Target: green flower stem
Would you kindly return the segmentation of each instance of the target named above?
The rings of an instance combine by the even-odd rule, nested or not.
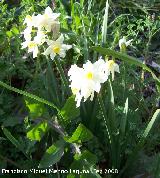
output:
[[[106,113],[105,107],[102,99],[102,97],[99,93],[98,98],[98,102],[100,106],[100,108],[102,112],[105,125],[109,140],[110,146],[110,150],[112,161],[113,168],[116,164],[115,165],[116,159],[115,156],[116,158],[115,150],[116,152],[115,147],[114,145],[115,145],[114,139],[112,135],[112,134],[111,130],[112,132],[110,125],[107,120],[108,119]]]
[[[98,102],[100,106],[101,112],[102,110],[103,118],[105,123],[106,129],[109,139],[110,144],[112,144],[111,137],[111,133],[109,127],[108,129],[108,124],[106,120],[107,120],[107,117],[104,105],[101,95],[99,93],[98,98]]]
[[[124,102],[125,99],[126,87],[126,66],[124,61],[122,61],[122,80],[123,88],[123,92],[122,96],[124,97],[122,97]],[[127,54],[127,47],[125,43],[122,43],[120,50],[121,53],[126,54]]]
[[[100,27],[99,18],[100,14],[98,12],[97,19],[97,25],[95,35],[96,36],[95,45],[98,45],[99,38],[98,34],[99,36]],[[98,55],[96,51],[94,51],[93,58],[94,63],[96,60],[97,62],[97,57]]]
[[[123,91],[123,96],[122,94],[123,98],[123,101],[125,101],[126,87],[126,82],[127,84],[126,79],[126,75],[127,77],[126,73],[127,75],[126,70],[126,66],[124,61],[122,61],[122,77]]]
[[[67,91],[71,90],[69,88],[69,83],[65,75],[64,71],[60,62],[60,59],[58,58],[59,59],[55,58],[54,60],[56,65],[59,72],[64,86],[67,90]]]
[[[35,78],[37,76],[39,71],[41,71],[40,59],[39,55],[36,59],[36,65],[35,74]]]
[[[85,62],[89,59],[89,55],[88,44],[88,40],[86,36],[87,36],[86,29],[85,25],[84,24],[83,15],[82,18],[82,23],[84,38],[84,62]]]

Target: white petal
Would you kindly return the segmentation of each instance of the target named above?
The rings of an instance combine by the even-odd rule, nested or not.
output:
[[[33,51],[33,58],[37,57],[38,51],[38,47],[36,46]]]
[[[126,46],[129,46],[133,40],[132,38],[131,40],[130,40],[126,42]]]
[[[93,101],[94,96],[94,92],[91,93],[90,101]]]
[[[70,45],[62,44],[62,48],[66,50],[68,50],[72,48],[72,45]]]
[[[60,36],[56,41],[62,44],[64,40],[64,36],[61,34]]]
[[[114,71],[118,72],[119,73],[120,73],[119,69],[119,65],[115,63],[114,66]]]
[[[60,13],[53,13],[52,16],[53,14],[53,19],[56,20],[60,15]]]
[[[59,54],[60,57],[64,58],[66,55],[65,51],[63,50],[61,50]]]
[[[52,48],[48,47],[43,54],[45,55],[49,55],[51,53],[51,49]]]
[[[112,78],[112,82],[114,79],[114,70],[111,70]]]
[[[55,54],[53,53],[51,53],[50,56],[52,60],[54,60]]]
[[[26,48],[28,45],[28,41],[26,41],[22,43],[22,49]]]
[[[95,90],[98,94],[99,92],[101,87],[100,83],[96,83],[95,86]]]
[[[49,16],[53,14],[53,13],[52,9],[48,6],[45,10],[45,14],[47,14]]]
[[[55,41],[51,40],[46,39],[46,41],[49,46],[53,44],[54,42]]]

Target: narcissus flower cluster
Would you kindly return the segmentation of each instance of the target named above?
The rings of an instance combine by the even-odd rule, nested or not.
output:
[[[33,58],[37,57],[40,50],[43,49],[43,54],[50,57],[53,61],[57,54],[60,58],[64,58],[67,50],[73,47],[70,45],[64,44],[64,35],[60,33],[60,23],[59,21],[60,13],[54,13],[50,7],[46,7],[44,14],[40,14],[36,15],[34,14],[31,16],[27,15],[23,23],[26,24],[26,29],[22,32],[25,40],[22,44],[22,48],[28,48],[28,52],[33,54]],[[114,78],[115,72],[119,72],[119,66],[112,60],[104,60],[101,58],[96,61],[97,62],[92,63],[91,61],[87,61],[82,67],[78,67],[76,64],[72,65],[68,73],[69,79],[71,83],[70,85],[72,92],[75,96],[76,106],[79,107],[82,100],[85,102],[88,98],[92,101],[94,97],[95,92],[100,93],[101,85],[107,81],[109,76],[112,75],[112,81]],[[127,42],[124,38],[119,41],[120,48],[124,43],[126,46],[130,44],[131,40]],[[40,48],[42,44],[44,48]]]
[[[22,48],[28,48],[28,52],[31,53],[29,52],[33,53],[33,58],[37,57],[37,56],[39,52],[39,48],[42,44],[46,43],[48,47],[47,48],[44,52],[43,54],[48,55],[50,55],[51,59],[54,59],[55,56],[58,55],[62,58],[64,58],[66,53],[66,50],[70,49],[72,47],[71,45],[67,45],[63,43],[64,41],[64,36],[59,32],[60,28],[60,23],[58,19],[60,15],[60,13],[53,13],[52,9],[49,7],[48,6],[45,10],[44,14],[39,14],[37,15],[33,14],[32,16],[28,15],[26,17],[24,21],[24,23],[27,26],[23,33],[25,41],[25,42],[22,43]],[[52,36],[52,40],[49,39],[49,36]]]
[[[106,61],[101,58],[99,60],[94,63],[92,63],[89,61],[88,60],[86,64],[84,64],[82,68],[78,67],[76,64],[72,65],[68,73],[69,78],[70,76],[70,80],[71,84],[70,85],[72,92],[75,96],[75,101],[77,102],[76,106],[79,107],[82,99],[84,100],[84,103],[89,97],[91,101],[92,101],[94,97],[94,93],[96,92],[99,93],[101,88],[101,84],[102,84],[107,81],[108,78],[111,73],[112,75],[112,81],[114,78],[114,72],[119,72],[119,66],[112,60]]]

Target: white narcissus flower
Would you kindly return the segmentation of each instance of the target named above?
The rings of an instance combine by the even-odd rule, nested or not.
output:
[[[133,40],[134,39],[132,39],[128,41],[126,41],[126,37],[124,35],[123,38],[119,40],[119,46],[121,50],[122,48],[122,46],[125,45],[125,47],[129,46]]]
[[[38,51],[38,47],[43,44],[46,40],[47,35],[46,34],[47,32],[51,32],[52,31],[54,36],[53,38],[58,40],[54,41],[47,41],[48,45],[53,46],[52,52],[48,50],[50,49],[49,47],[46,51],[46,52],[50,52],[50,56],[54,59],[54,55],[58,53],[61,58],[65,57],[65,54],[66,50],[70,49],[71,47],[72,46],[63,44],[63,40],[64,40],[63,36],[59,36],[61,37],[57,39],[57,38],[59,34],[60,27],[60,23],[58,20],[59,15],[60,17],[60,13],[53,13],[52,9],[49,7],[47,7],[43,15],[40,14],[36,15],[33,14],[32,16],[28,15],[26,17],[24,21],[24,25],[25,23],[27,27],[26,28],[23,32],[22,34],[24,35],[25,42],[22,43],[22,48],[28,48],[28,52],[33,52],[33,56],[34,58],[37,57]],[[32,32],[37,32],[37,34],[36,36],[34,35],[32,40]]]
[[[38,51],[38,44],[34,41],[26,41],[22,43],[22,49],[27,48],[28,48],[28,53],[31,53],[29,52],[33,53],[33,58],[37,57]]]
[[[48,6],[45,10],[45,13],[43,15],[39,14],[35,17],[36,21],[35,25],[33,25],[39,29],[42,29],[43,28],[49,32],[53,29],[51,28],[55,29],[53,28],[59,29],[60,24],[58,20],[57,20],[60,15],[60,13],[53,13],[52,9],[49,7]]]
[[[54,60],[54,58],[57,54],[58,55],[62,58],[64,58],[66,54],[66,51],[70,49],[71,47],[72,49],[72,45],[69,45],[63,44],[64,38],[62,34],[56,41],[48,40],[46,41],[49,46],[44,53],[44,55],[50,55],[51,59]]]
[[[83,78],[83,82],[81,88],[81,96],[84,97],[84,103],[90,96],[90,100],[92,101],[94,96],[94,91],[99,92],[101,87],[100,83],[102,82],[99,79],[99,77],[96,69],[94,64],[93,64],[89,61],[87,61],[87,63],[83,65],[83,69],[84,71],[82,76]]]
[[[42,45],[46,40],[46,36],[44,31],[39,31],[37,32],[37,36],[35,36],[33,42],[31,39],[31,35],[29,34],[30,28],[28,26],[23,33],[24,35],[24,37],[26,41],[22,43],[22,49],[27,48],[28,48],[28,53],[32,52],[33,54],[33,58],[37,57],[38,51],[39,53],[38,49],[38,46]],[[29,30],[27,29],[29,28]]]
[[[90,61],[87,61],[87,63],[83,65],[83,68],[79,68],[78,66],[74,65],[72,65],[68,73],[68,76],[70,76],[71,85],[70,85],[72,92],[76,97],[75,99],[77,103],[76,106],[79,107],[81,101],[83,97],[84,99],[84,103],[89,97],[91,101],[92,101],[94,97],[94,92],[100,93],[99,92],[101,88],[101,84],[105,82],[107,80],[108,76],[106,76],[106,71],[105,73],[106,68],[106,64],[104,60],[100,59],[99,60],[92,64]]]
[[[42,45],[45,41],[46,40],[45,37],[46,37],[45,32],[41,31],[39,31],[37,32],[37,36],[34,37],[34,40],[31,40],[31,37],[27,31],[27,30],[26,28],[26,32],[23,33],[26,40],[26,41],[22,43],[22,49],[27,48],[28,48],[28,53],[32,52],[33,54],[33,58],[37,57],[39,51],[38,50],[38,46]]]
[[[108,60],[110,61],[106,61],[107,67],[107,68],[106,72],[109,73],[109,76],[111,72],[112,76],[112,82],[114,80],[114,76],[115,74],[113,73],[117,72],[120,73],[119,69],[119,65],[118,64],[113,61],[115,60]],[[107,75],[108,75],[108,74],[107,73]]]
[[[81,94],[83,95],[84,99],[85,102],[89,96],[91,101],[92,101],[94,96],[94,92],[95,90],[98,94],[99,92],[101,87],[101,83],[104,83],[107,79],[106,75],[105,74],[105,64],[104,60],[100,59],[99,60],[92,64],[90,61],[87,61],[87,63],[83,65],[84,73],[84,77],[83,75],[84,81],[82,82],[85,82],[85,87],[83,84],[81,90]]]

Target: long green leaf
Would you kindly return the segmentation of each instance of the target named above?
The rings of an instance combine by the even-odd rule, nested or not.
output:
[[[140,142],[143,143],[146,138],[148,135],[153,126],[153,125],[157,119],[160,119],[160,109],[157,109],[152,118],[144,132],[143,136]]]
[[[87,150],[84,151],[80,154],[78,154],[74,156],[74,160],[71,165],[70,169],[73,170],[79,170],[80,174],[78,177],[73,171],[72,174],[68,174],[67,177],[68,178],[78,178],[76,177],[85,178],[101,178],[101,176],[94,170],[96,170],[96,166],[95,166],[97,161],[97,157],[93,154]],[[86,174],[82,172],[85,170],[86,172]]]
[[[119,143],[119,139],[117,133],[118,129],[117,131],[117,126],[115,114],[114,96],[114,95],[112,87],[112,84],[110,80],[109,79],[108,85],[109,83],[108,88],[108,100],[106,109],[107,111],[108,126],[108,128],[110,128],[111,135],[111,139],[112,141],[110,147],[111,145],[111,152],[112,166],[116,168],[120,167],[119,166],[118,163],[119,165],[119,160],[118,149],[120,145]]]
[[[72,97],[69,97],[64,106],[61,110],[61,114],[65,120],[65,121],[69,122],[70,121],[73,119],[74,119],[79,116],[80,112],[80,109],[78,108],[76,108],[75,96],[70,96]]]
[[[38,102],[32,99],[26,97],[25,100],[26,107],[29,109],[29,113],[30,117],[34,119],[40,117],[47,112],[46,111],[46,110],[43,104],[43,103]]]
[[[108,107],[107,105],[108,109],[107,107],[108,111],[108,118],[110,125],[111,130],[112,128],[112,132],[115,132],[116,127],[115,118],[115,112],[114,108],[115,110],[114,101],[114,96],[112,86],[111,81],[109,81],[108,90],[108,97],[109,95],[108,102]]]
[[[108,19],[108,15],[109,5],[108,0],[106,2],[105,13],[103,19],[104,17],[103,21],[102,32],[102,44],[105,44],[106,43],[107,29]]]
[[[45,153],[40,162],[39,167],[40,168],[46,168],[51,166],[59,161],[60,161],[60,160],[63,155],[65,143],[64,140],[58,140],[58,141],[47,149]]]
[[[79,125],[70,138],[66,137],[65,138],[66,141],[70,143],[78,143],[85,142],[89,140],[93,137],[93,135],[90,130],[87,129],[83,124],[79,124]]]
[[[28,158],[28,156],[24,151],[24,149],[17,139],[9,132],[11,131],[7,131],[9,130],[3,127],[2,128],[3,132],[6,137],[7,137],[9,141],[21,151],[22,151],[24,155]]]
[[[39,123],[30,130],[27,132],[27,138],[30,138],[28,139],[33,140],[40,141],[43,136],[47,130],[48,129],[48,125],[46,121],[41,122]]]
[[[12,87],[1,81],[0,82],[0,86],[1,86],[9,90],[20,94],[27,97],[31,98],[40,102],[41,103],[43,103],[55,109],[59,112],[59,109],[52,103],[46,100],[35,95],[29,93],[25,91],[23,91],[19,89]]]
[[[119,52],[117,52],[113,50],[107,48],[99,47],[95,47],[91,48],[98,52],[104,55],[114,56],[112,57],[117,58],[125,61],[131,64],[133,64],[143,68],[145,70],[151,73],[153,78],[154,78],[160,88],[160,81],[150,68],[148,67],[144,64],[143,63],[143,62],[139,60],[134,57],[132,57],[126,54]]]
[[[112,144],[111,130],[109,126],[107,115],[104,103],[102,99],[102,97],[100,93],[97,98],[98,98],[98,102],[100,107],[101,113],[102,111],[102,116],[105,124],[106,130],[110,144]]]

